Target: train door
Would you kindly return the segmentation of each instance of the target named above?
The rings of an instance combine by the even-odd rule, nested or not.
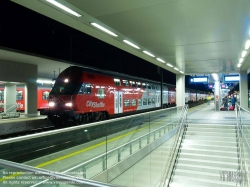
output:
[[[123,111],[123,102],[122,104],[123,98],[123,92],[119,91],[115,91],[114,94],[114,106],[115,110],[114,112],[115,114],[120,113],[124,112]]]

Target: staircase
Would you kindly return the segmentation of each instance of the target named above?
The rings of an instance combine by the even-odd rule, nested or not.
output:
[[[239,167],[238,162],[238,157],[236,137],[236,129],[234,125],[205,124],[189,124],[183,141],[181,145],[181,148],[171,181],[169,187],[223,187],[236,186],[236,182],[234,177],[229,174],[236,173]],[[241,186],[238,183],[237,186]]]

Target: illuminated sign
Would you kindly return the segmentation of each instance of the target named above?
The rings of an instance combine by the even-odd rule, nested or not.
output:
[[[239,75],[234,75],[232,76],[224,76],[224,82],[239,82]]]
[[[214,87],[214,84],[208,84],[208,88],[211,89],[215,88]]]
[[[191,77],[189,81],[191,83],[189,84],[202,83],[208,83],[208,77],[204,76],[205,77]]]

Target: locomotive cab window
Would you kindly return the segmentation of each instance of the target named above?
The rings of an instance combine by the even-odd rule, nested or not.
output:
[[[44,91],[42,94],[42,99],[44,100],[48,100],[49,94],[49,92],[48,91]]]
[[[87,84],[83,83],[79,91],[80,94],[91,94],[92,92],[92,85],[91,84]]]
[[[120,79],[116,79],[115,77],[114,82],[116,86],[121,86],[121,82]]]
[[[16,100],[23,100],[23,92],[21,91],[16,91]]]

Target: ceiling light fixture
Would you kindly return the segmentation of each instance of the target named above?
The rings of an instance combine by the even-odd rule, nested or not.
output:
[[[170,66],[168,67],[172,67],[174,66],[168,63],[166,65]]]
[[[248,52],[244,50],[244,52],[243,50],[241,56],[242,54],[242,58],[244,58],[246,55],[247,53]]]
[[[239,68],[241,65],[242,64],[238,64],[237,67]]]
[[[137,49],[141,49],[136,45],[127,40],[124,40],[122,41],[133,47]]]
[[[69,8],[54,0],[45,0],[48,2],[58,7],[71,14],[77,17],[81,17],[83,15],[81,15]]]
[[[250,46],[250,40],[247,40],[245,44],[245,50],[248,50]]]
[[[111,31],[110,31],[107,29],[103,27],[96,23],[92,23],[90,24],[101,30],[113,36],[117,37],[118,35],[114,33]]]
[[[185,72],[182,71],[178,71],[183,74]]]
[[[239,63],[242,63],[244,59],[242,58],[240,58],[239,61]]]
[[[159,58],[157,58],[157,60],[163,63],[165,63],[165,61]]]
[[[154,55],[146,51],[143,51],[144,53],[152,57],[156,57]]]
[[[178,71],[179,71],[179,69],[175,67],[173,68]]]

